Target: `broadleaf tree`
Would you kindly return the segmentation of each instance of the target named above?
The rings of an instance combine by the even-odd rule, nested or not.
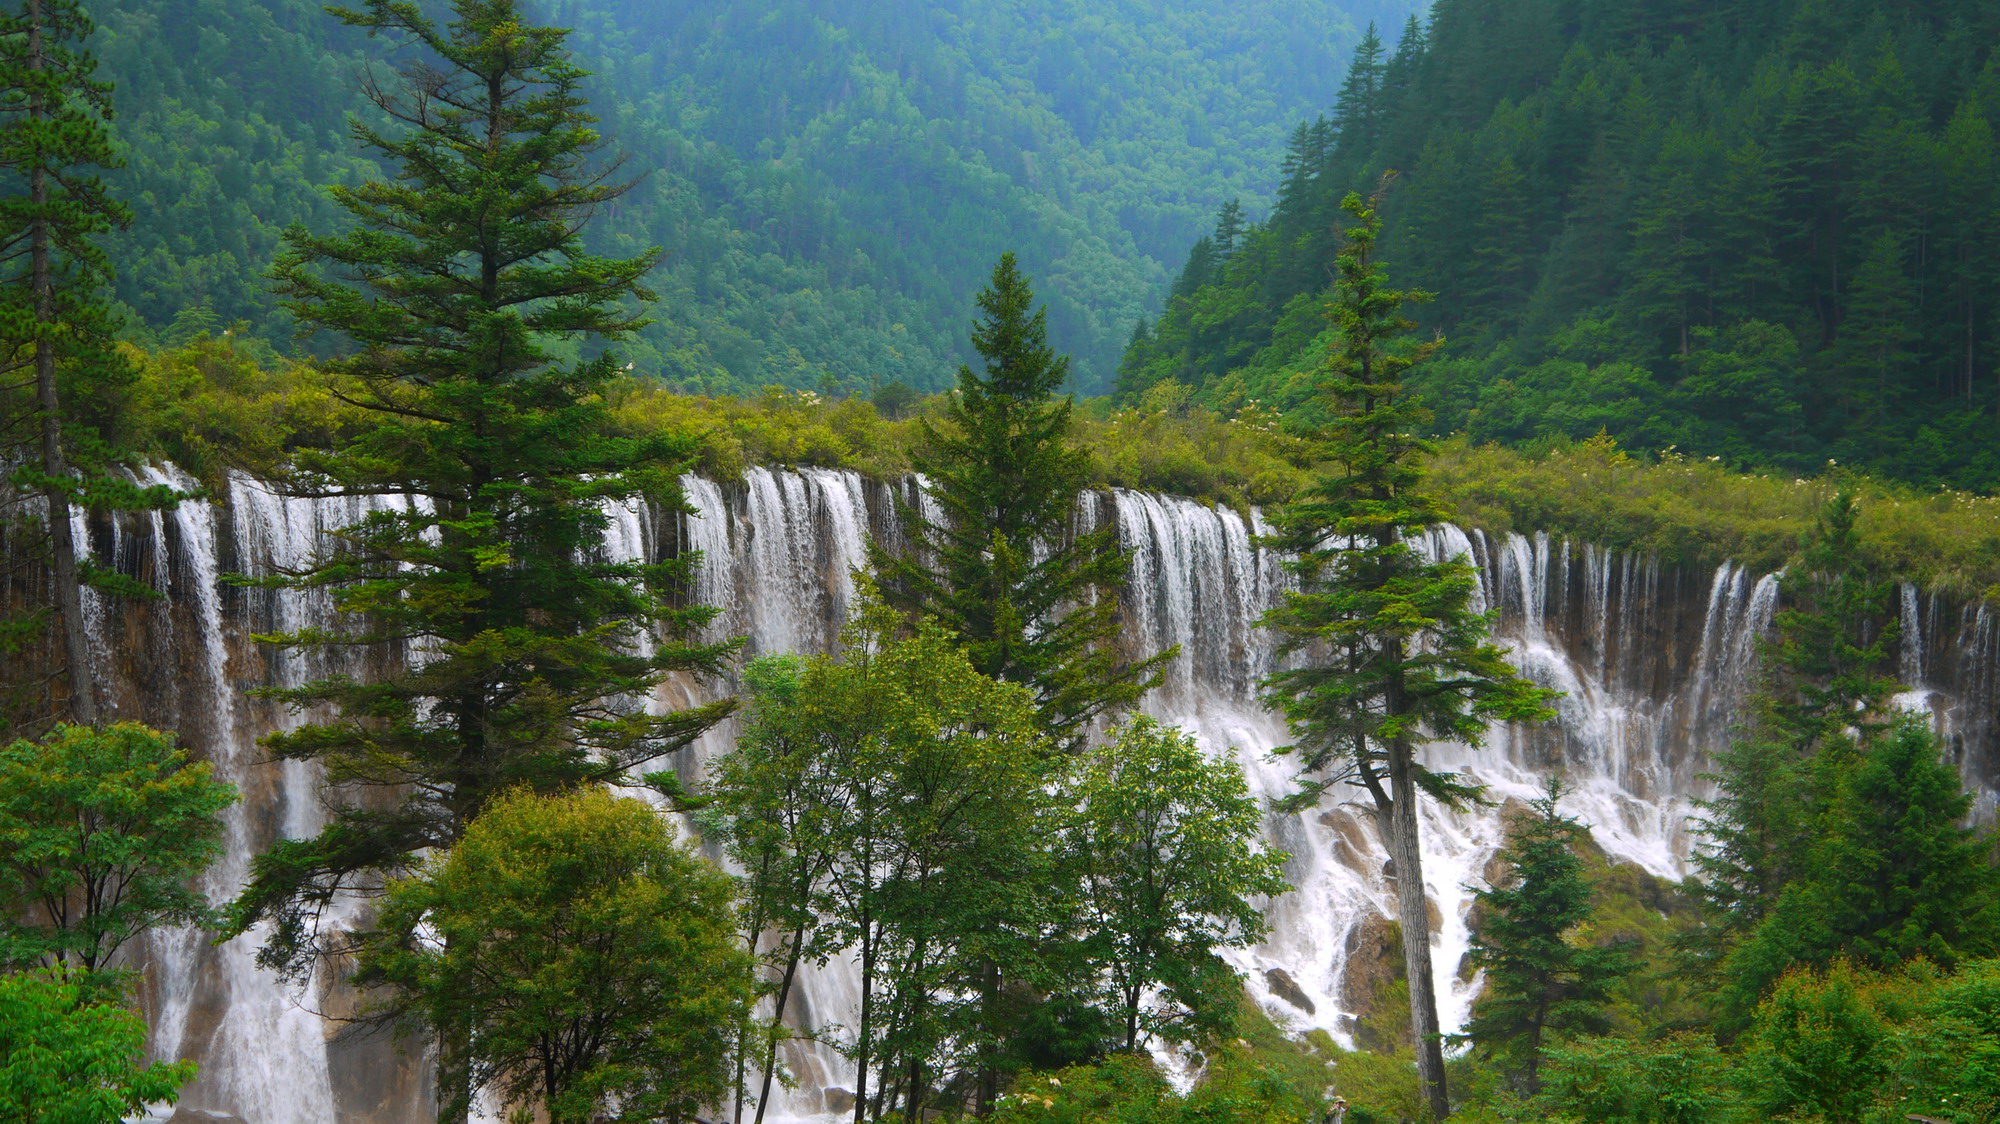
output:
[[[1342,207],[1350,219],[1327,312],[1328,351],[1316,371],[1318,471],[1301,493],[1272,514],[1268,545],[1285,553],[1299,585],[1262,618],[1293,665],[1266,678],[1266,700],[1286,716],[1303,784],[1294,802],[1306,807],[1338,784],[1354,783],[1368,791],[1393,862],[1418,1066],[1429,1107],[1439,1120],[1450,1113],[1432,969],[1417,812],[1420,798],[1458,806],[1477,795],[1460,777],[1426,768],[1416,757],[1422,741],[1448,739],[1479,745],[1491,721],[1546,721],[1553,693],[1524,680],[1490,637],[1491,618],[1470,606],[1477,575],[1463,556],[1434,557],[1422,540],[1449,517],[1445,504],[1422,490],[1424,462],[1433,444],[1420,436],[1429,415],[1403,388],[1404,373],[1436,352],[1438,342],[1400,343],[1414,326],[1402,310],[1428,294],[1389,288],[1375,252],[1380,225],[1375,202],[1350,193]]]
[[[451,850],[437,855],[414,876],[392,882],[385,900],[385,931],[405,935],[364,949],[360,979],[391,984],[413,996],[428,1025],[471,1027],[470,1088],[495,1093],[510,1110],[537,1110],[553,1124],[585,1124],[614,1109],[623,1119],[685,1119],[724,1096],[732,1035],[753,995],[751,958],[736,944],[732,881],[676,835],[663,813],[640,801],[593,788],[545,797],[522,787],[494,799]]]
[[[623,436],[612,422],[603,392],[623,368],[601,344],[636,330],[656,252],[608,259],[583,248],[582,228],[629,187],[604,151],[561,29],[533,25],[517,0],[451,0],[444,20],[415,3],[376,0],[333,12],[345,23],[385,37],[411,57],[395,80],[371,76],[364,88],[382,123],[354,122],[355,139],[393,174],[329,189],[353,227],[330,235],[295,228],[274,276],[287,308],[303,327],[341,336],[350,350],[335,366],[354,385],[343,396],[373,422],[327,451],[300,452],[284,486],[292,495],[377,497],[371,514],[337,532],[303,571],[266,579],[277,587],[329,591],[348,624],[264,638],[296,650],[381,650],[380,669],[360,678],[338,674],[270,693],[297,708],[333,715],[265,739],[279,759],[321,763],[336,791],[375,790],[386,800],[340,803],[316,837],[281,842],[256,860],[251,882],[233,905],[233,931],[271,921],[265,961],[300,970],[319,948],[319,912],[343,890],[367,889],[408,868],[417,852],[451,846],[495,794],[523,785],[541,793],[630,778],[640,766],[683,749],[734,707],[729,700],[660,714],[636,703],[668,674],[715,671],[732,647],[697,639],[714,612],[684,598],[693,557],[658,562],[608,557],[602,544],[610,505],[649,499],[663,513],[686,509],[676,481],[690,446],[669,435]],[[440,1057],[443,1112],[464,1112],[463,1036],[447,1036]]]
[[[189,1061],[146,1061],[148,1028],[144,1017],[116,1000],[99,996],[96,986],[58,965],[0,975],[0,1119],[51,1124],[105,1124],[144,1115],[149,1106],[176,1101],[180,1087],[196,1076],[196,1065]]]
[[[166,735],[134,723],[117,723],[98,728],[60,725],[43,738],[0,745],[0,965],[61,964],[83,978],[104,970],[125,942],[154,925],[203,923],[212,920],[208,901],[191,883],[222,852],[224,827],[218,816],[237,800],[236,787],[213,778],[210,764],[194,761]]]
[[[1276,897],[1292,888],[1282,872],[1287,856],[1258,845],[1261,812],[1234,760],[1208,760],[1189,735],[1140,716],[1125,724],[1111,741],[1088,756],[1076,789],[1078,812],[1072,835],[1084,881],[1082,929],[1089,959],[1103,969],[1122,1028],[1124,1049],[1137,1050],[1148,1037],[1170,1041],[1213,1040],[1229,1027],[1241,995],[1240,977],[1217,958],[1219,950],[1255,945],[1268,931],[1255,897]]]
[[[1031,690],[1043,727],[1070,749],[1081,747],[1091,724],[1130,706],[1157,682],[1171,651],[1127,661],[1116,644],[1118,595],[1129,575],[1130,553],[1118,548],[1115,525],[1084,529],[1079,508],[1089,477],[1089,455],[1070,440],[1074,398],[1058,395],[1069,376],[1069,361],[1048,344],[1046,309],[1036,309],[1033,289],[1011,253],[1002,256],[976,302],[981,313],[971,335],[983,369],[962,365],[939,422],[919,418],[912,460],[932,502],[900,505],[907,540],[900,551],[871,546],[871,561],[886,600],[913,617],[934,619],[951,632],[978,672]],[[979,1082],[978,1108],[987,1112],[999,1090],[996,1040],[989,1043]],[[1003,980],[996,967],[983,970],[982,1001],[988,1023],[1000,1024]]]

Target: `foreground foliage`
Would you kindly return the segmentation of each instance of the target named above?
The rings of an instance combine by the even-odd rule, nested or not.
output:
[[[58,966],[0,975],[0,1119],[45,1124],[111,1124],[144,1113],[149,1106],[176,1101],[179,1088],[195,1076],[196,1068],[192,1062],[145,1062],[147,1031],[145,1018],[118,1002],[103,998],[97,987],[80,982],[77,972]]]
[[[1490,618],[1471,609],[1476,576],[1469,558],[1426,553],[1425,536],[1445,522],[1449,510],[1423,486],[1431,444],[1418,436],[1425,412],[1404,390],[1405,373],[1437,351],[1436,342],[1410,346],[1400,338],[1414,328],[1403,309],[1428,295],[1391,289],[1374,254],[1381,225],[1372,204],[1350,194],[1343,207],[1351,220],[1338,261],[1338,283],[1325,311],[1332,337],[1316,373],[1315,479],[1269,517],[1274,530],[1266,542],[1287,555],[1286,567],[1299,581],[1259,623],[1280,635],[1280,653],[1302,657],[1260,684],[1266,701],[1286,718],[1301,783],[1291,807],[1311,807],[1338,785],[1359,785],[1370,797],[1401,888],[1397,899],[1415,1050],[1431,1113],[1441,1120],[1451,1111],[1431,961],[1431,926],[1425,894],[1416,802],[1430,798],[1458,807],[1477,794],[1455,776],[1427,769],[1415,754],[1422,741],[1449,740],[1480,746],[1492,722],[1547,720],[1552,693],[1523,680],[1490,637]]]
[[[509,1107],[539,1107],[554,1124],[583,1124],[610,1108],[636,1119],[682,1119],[724,1098],[725,1061],[752,994],[751,961],[734,940],[733,889],[728,877],[679,841],[663,816],[645,803],[595,790],[544,798],[522,788],[493,800],[452,849],[387,889],[381,930],[402,936],[364,949],[360,980],[391,985],[412,998],[425,1024],[442,1035],[460,1027],[469,1035],[471,1091],[497,1091]]]
[[[62,965],[81,980],[108,967],[121,947],[148,927],[203,923],[213,919],[206,897],[191,884],[223,850],[223,827],[218,816],[238,799],[235,786],[213,779],[211,765],[194,761],[166,735],[132,722],[96,728],[61,725],[43,739],[0,746],[0,965]]]
[[[454,0],[454,23],[434,23],[414,6],[378,0],[342,16],[348,23],[422,49],[434,70],[413,71],[406,87],[370,86],[371,99],[393,126],[356,123],[356,138],[400,174],[331,190],[357,225],[344,234],[295,231],[275,275],[290,312],[312,328],[341,333],[357,350],[337,364],[342,400],[366,421],[342,427],[331,448],[296,450],[280,486],[293,495],[394,497],[334,534],[304,572],[267,579],[276,588],[329,591],[351,627],[267,637],[270,642],[327,652],[369,648],[385,663],[363,679],[341,673],[272,693],[290,705],[334,716],[269,736],[265,743],[282,759],[322,763],[332,783],[397,789],[389,808],[340,807],[317,837],[283,841],[261,856],[231,915],[232,933],[272,920],[265,961],[302,971],[318,947],[317,915],[337,894],[402,870],[420,850],[451,845],[492,796],[520,784],[545,792],[616,779],[689,743],[731,710],[727,700],[664,715],[627,705],[671,672],[712,672],[730,648],[685,641],[714,614],[678,599],[692,559],[655,562],[601,557],[607,506],[647,497],[673,510],[681,445],[667,434],[628,438],[615,432],[601,394],[620,369],[610,354],[570,361],[558,352],[629,334],[640,321],[625,305],[650,297],[640,282],[658,255],[604,259],[582,250],[584,220],[624,193],[594,163],[600,145],[561,31],[527,24],[513,0]]]

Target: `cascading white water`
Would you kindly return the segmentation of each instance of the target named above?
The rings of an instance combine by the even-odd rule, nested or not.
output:
[[[1728,564],[1705,576],[1664,568],[1643,558],[1537,537],[1495,537],[1445,528],[1425,543],[1433,553],[1470,555],[1480,569],[1479,599],[1497,612],[1497,631],[1527,675],[1564,692],[1556,722],[1534,729],[1495,729],[1487,747],[1428,746],[1430,765],[1463,771],[1501,801],[1531,798],[1549,771],[1561,770],[1576,790],[1567,802],[1611,856],[1667,878],[1680,875],[1705,751],[1726,739],[1776,599],[1776,582]],[[99,554],[158,585],[168,596],[136,607],[92,600],[92,636],[112,685],[114,713],[172,727],[246,793],[228,824],[230,852],[205,883],[217,901],[239,886],[255,849],[316,830],[322,809],[311,768],[268,763],[254,740],[293,718],[245,694],[251,686],[298,684],[333,668],[249,642],[250,635],[334,622],[326,596],[222,587],[221,573],[267,574],[305,561],[329,529],[356,522],[369,503],[284,499],[239,475],[221,506],[199,502],[99,529]],[[314,1012],[352,1003],[329,979],[294,994],[253,964],[254,934],[215,949],[193,934],[158,933],[142,949],[156,1051],[202,1062],[184,1109],[260,1124],[337,1120],[396,1122],[427,1120],[423,1068],[384,1037],[341,1031]],[[1273,639],[1255,623],[1288,581],[1270,553],[1256,549],[1257,517],[1171,497],[1120,491],[1094,498],[1080,525],[1115,524],[1134,561],[1121,636],[1134,656],[1181,646],[1147,712],[1190,729],[1212,753],[1234,757],[1258,795],[1275,800],[1293,789],[1295,764],[1272,752],[1287,741],[1283,725],[1256,701],[1257,682],[1275,666]],[[745,637],[747,655],[832,650],[870,537],[897,537],[896,502],[926,503],[913,484],[874,484],[850,472],[758,470],[735,482],[684,481],[695,515],[662,523],[641,508],[614,510],[605,548],[611,558],[650,558],[667,549],[702,551],[696,596],[722,608],[711,635]],[[1394,906],[1384,851],[1363,802],[1328,801],[1309,813],[1269,815],[1268,842],[1287,852],[1294,891],[1270,902],[1271,939],[1235,957],[1255,998],[1292,1028],[1322,1027],[1345,1041],[1367,947]],[[1994,702],[2000,698],[2000,627],[1986,609],[1923,601],[1904,597],[1904,672],[1934,709],[1989,819],[1995,807]],[[1460,978],[1471,893],[1502,837],[1497,810],[1461,815],[1428,808],[1423,821],[1426,890],[1439,911],[1435,956],[1446,1023],[1463,1019],[1477,984]],[[777,1120],[829,1112],[852,1083],[850,1068],[831,1045],[794,1043],[786,1060],[800,1087],[772,1109]],[[858,995],[854,974],[838,962],[803,978],[790,1015],[803,1027],[847,1024]],[[657,706],[680,706],[731,686],[677,679],[663,686]],[[692,779],[735,733],[728,727],[708,734],[682,768]],[[185,482],[167,470],[148,480]]]

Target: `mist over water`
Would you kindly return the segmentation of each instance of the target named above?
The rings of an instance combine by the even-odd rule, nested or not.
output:
[[[1497,806],[1464,815],[1424,809],[1425,888],[1438,916],[1434,953],[1444,1023],[1462,1022],[1479,982],[1461,974],[1471,897],[1501,842],[1503,804],[1537,796],[1544,776],[1559,769],[1576,789],[1566,803],[1611,857],[1669,879],[1682,876],[1707,748],[1723,743],[1753,681],[1757,643],[1776,607],[1776,579],[1727,565],[1699,573],[1585,545],[1441,528],[1426,549],[1471,557],[1480,570],[1479,598],[1526,674],[1564,692],[1556,722],[1532,729],[1496,728],[1485,749],[1433,744],[1425,760],[1483,783]],[[207,875],[204,889],[219,903],[241,886],[252,856],[276,838],[315,832],[323,814],[315,769],[269,762],[255,739],[298,718],[247,693],[256,686],[295,684],[336,669],[366,675],[395,654],[356,654],[342,667],[252,642],[252,635],[337,622],[327,596],[224,585],[223,573],[270,574],[303,564],[327,533],[395,500],[289,500],[238,474],[219,501],[85,525],[97,558],[151,583],[166,595],[151,602],[90,601],[93,646],[113,696],[112,714],[170,728],[245,794],[227,821],[229,852]],[[427,1071],[414,1045],[324,1016],[353,1014],[356,1000],[327,973],[294,988],[254,964],[257,932],[216,947],[203,934],[162,930],[138,947],[155,1053],[197,1059],[202,1075],[183,1092],[184,1117],[268,1124],[429,1119]],[[1184,499],[1122,491],[1093,494],[1078,515],[1083,527],[1113,522],[1134,558],[1121,638],[1134,656],[1181,646],[1145,712],[1193,731],[1210,753],[1238,761],[1257,796],[1275,800],[1292,791],[1295,763],[1272,752],[1288,741],[1282,722],[1256,702],[1256,683],[1275,666],[1274,639],[1254,624],[1287,583],[1275,557],[1254,547],[1258,517]],[[747,637],[745,656],[833,650],[870,537],[898,543],[897,505],[927,502],[913,482],[875,483],[848,471],[756,469],[739,481],[684,480],[695,515],[663,515],[641,507],[614,509],[604,549],[618,558],[701,550],[697,599],[723,608],[713,635]],[[1305,813],[1267,815],[1266,839],[1288,853],[1293,892],[1269,902],[1270,941],[1232,955],[1255,999],[1281,1024],[1351,1042],[1356,992],[1397,890],[1363,793],[1355,789]],[[2000,783],[1994,726],[2000,698],[2000,625],[1984,607],[1967,608],[1908,589],[1902,595],[1904,704],[1931,708],[1988,821]],[[791,1043],[786,1062],[800,1085],[771,1108],[778,1121],[829,1112],[852,1082],[851,1068],[829,1044]],[[849,1024],[859,990],[852,966],[839,960],[803,977],[790,1014],[803,1029]],[[732,690],[733,683],[666,682],[651,705],[673,708]],[[733,725],[712,731],[678,767],[691,781],[736,735]],[[190,484],[173,469],[154,469],[143,482]]]

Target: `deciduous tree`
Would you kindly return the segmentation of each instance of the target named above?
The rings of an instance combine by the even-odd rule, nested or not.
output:
[[[122,723],[96,728],[62,725],[40,741],[19,740],[0,748],[0,964],[59,964],[82,975],[99,972],[129,939],[149,927],[211,921],[208,903],[192,882],[222,851],[223,826],[218,816],[238,799],[235,787],[213,778],[210,764],[194,761],[166,735],[137,724]]]
[[[734,937],[734,889],[726,875],[678,840],[662,814],[643,802],[593,788],[547,798],[522,787],[491,801],[454,847],[388,888],[382,930],[397,936],[363,951],[361,979],[389,983],[411,996],[429,1027],[468,1027],[470,1092],[493,1089],[509,1107],[540,1110],[552,1124],[583,1124],[613,1110],[623,1119],[683,1120],[725,1096],[730,1041],[753,994],[751,960]]]

